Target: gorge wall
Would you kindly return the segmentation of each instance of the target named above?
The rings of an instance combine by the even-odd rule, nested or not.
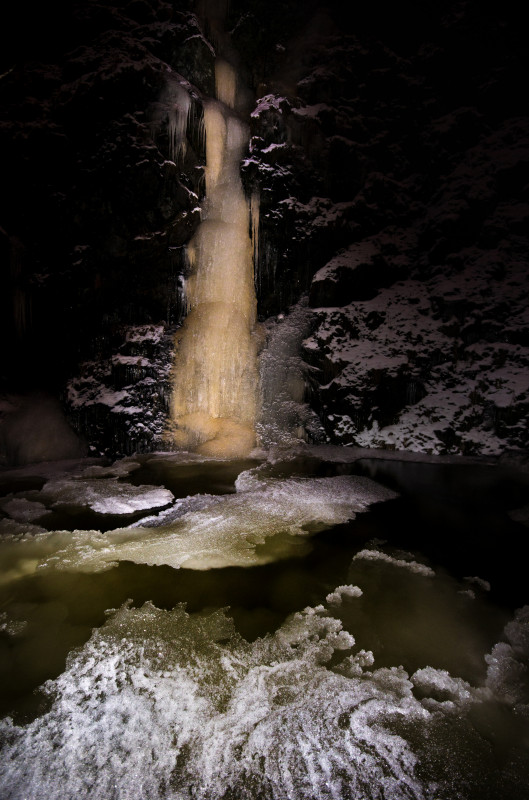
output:
[[[515,4],[448,3],[441,9],[408,1],[388,15],[375,4],[345,14],[347,4],[289,1],[273,12],[262,0],[232,1],[226,26],[244,85],[251,140],[242,155],[241,174],[247,198],[257,198],[249,224],[255,228],[257,314],[262,326],[261,375],[284,377],[264,405],[282,424],[260,426],[265,444],[289,432],[316,441],[437,453],[497,455],[527,449],[527,415],[529,408],[529,323],[527,307],[527,236],[529,217],[529,124],[523,96],[524,56],[521,21]],[[42,389],[62,398],[69,418],[95,452],[113,455],[166,446],[165,433],[171,391],[173,340],[186,315],[185,283],[189,275],[188,246],[199,227],[205,188],[204,110],[215,95],[216,34],[199,3],[134,0],[109,4],[77,0],[66,7],[57,4],[33,19],[11,19],[0,68],[0,165],[3,181],[0,213],[2,384],[4,426],[20,396]]]

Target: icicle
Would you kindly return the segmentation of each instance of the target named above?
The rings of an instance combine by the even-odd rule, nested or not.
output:
[[[258,190],[252,193],[250,200],[250,232],[253,249],[253,258],[255,277],[256,288],[260,290],[259,250],[259,233],[260,211],[260,195]]]
[[[170,89],[169,96],[166,101],[168,106],[168,125],[169,151],[170,157],[175,163],[181,158],[185,158],[186,146],[186,133],[191,100],[188,93],[178,83],[173,83],[168,88]]]
[[[169,158],[176,163],[185,157],[186,149],[186,135],[192,111],[192,102],[191,97],[175,76],[170,76],[157,102],[151,107],[151,124],[155,135],[165,122],[167,127]]]
[[[205,150],[205,129],[203,107],[201,101],[200,103],[195,99],[191,98],[191,101],[188,114],[187,137],[191,143],[197,154],[203,157]]]

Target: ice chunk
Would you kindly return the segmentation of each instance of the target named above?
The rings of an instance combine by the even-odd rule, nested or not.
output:
[[[22,522],[12,519],[5,518],[0,520],[0,537],[5,537],[5,539],[21,537],[21,536],[28,535],[32,536],[45,531],[43,527],[27,522]]]
[[[101,478],[83,479],[60,478],[47,482],[40,493],[53,507],[65,505],[87,506],[97,513],[106,514],[131,514],[137,511],[165,506],[174,499],[173,495],[169,490],[162,487],[141,485],[135,486],[112,478],[108,479]]]
[[[12,619],[8,616],[7,612],[0,612],[0,633],[4,633],[11,637],[16,636],[23,632],[27,624],[25,621]]]
[[[445,670],[435,669],[430,666],[416,671],[412,676],[411,680],[415,688],[423,696],[427,696],[429,704],[442,704],[451,710],[459,709],[465,704],[478,698],[479,692],[462,679],[454,677]]]
[[[132,472],[140,468],[142,463],[130,457],[115,461],[111,466],[92,465],[85,468],[82,472],[82,478],[122,478],[127,476]]]
[[[328,604],[338,606],[342,604],[344,598],[356,598],[362,596],[363,592],[358,586],[348,585],[343,585],[338,587],[331,593],[327,595],[326,600]]]
[[[158,527],[167,525],[181,518],[190,512],[212,507],[217,503],[222,502],[222,496],[218,495],[201,494],[197,494],[178,499],[168,508],[164,509],[156,514],[143,517],[138,521],[131,523],[130,528],[144,527]]]
[[[20,522],[31,521],[37,519],[47,512],[46,506],[37,501],[32,501],[23,497],[13,497],[1,503],[2,510],[12,518]]]
[[[491,587],[489,582],[477,576],[465,576],[464,579],[465,581],[478,587],[483,591],[490,592]]]
[[[397,567],[407,569],[414,573],[426,576],[432,576],[436,573],[429,567],[413,560],[407,560],[396,558],[378,550],[370,549],[363,549],[356,554],[354,559],[358,560],[362,559],[370,561],[382,561]]]
[[[515,618],[505,626],[504,634],[507,641],[503,641],[496,644],[491,653],[484,658],[488,664],[487,677],[487,685],[496,695],[513,704],[529,704],[529,605],[516,611]]]

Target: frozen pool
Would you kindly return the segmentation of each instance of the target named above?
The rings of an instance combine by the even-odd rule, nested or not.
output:
[[[527,800],[529,781],[529,615],[522,557],[527,484],[524,475],[486,465],[405,463],[366,458],[316,448],[299,455],[226,462],[163,454],[127,459],[108,466],[97,462],[30,467],[0,475],[0,556],[1,798],[182,799],[281,800],[438,798]]]

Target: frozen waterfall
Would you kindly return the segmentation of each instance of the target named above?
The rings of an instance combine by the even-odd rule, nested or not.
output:
[[[258,381],[257,365],[256,302],[253,275],[253,245],[250,234],[250,210],[241,184],[239,165],[248,140],[248,128],[235,111],[238,90],[236,73],[228,62],[218,59],[216,65],[216,100],[208,100],[204,107],[206,142],[206,195],[202,210],[202,221],[188,248],[191,274],[187,282],[188,315],[176,341],[170,436],[178,447],[218,457],[235,457],[247,454],[254,447]]]

